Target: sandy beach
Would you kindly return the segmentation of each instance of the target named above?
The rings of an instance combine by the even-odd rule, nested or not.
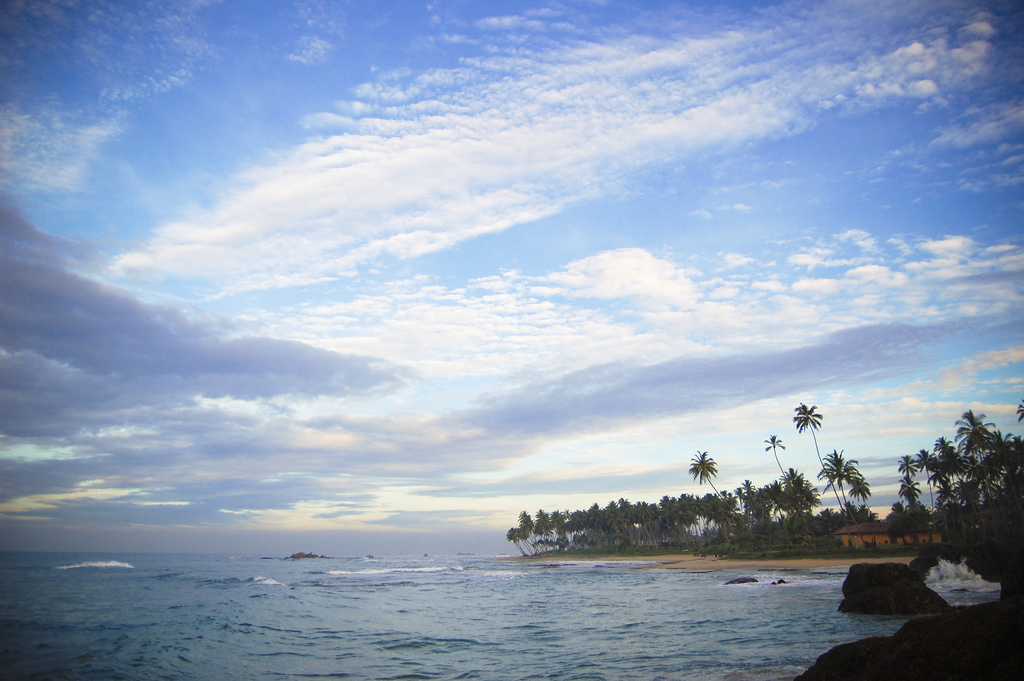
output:
[[[909,563],[914,557],[883,557],[861,556],[841,558],[758,559],[745,560],[685,555],[667,555],[643,557],[639,556],[609,556],[596,554],[592,556],[541,556],[534,558],[513,558],[517,560],[534,560],[546,562],[581,561],[607,562],[613,561],[650,563],[642,569],[665,569],[699,571],[728,570],[787,569],[805,569],[847,567],[856,563],[879,563],[890,562]]]

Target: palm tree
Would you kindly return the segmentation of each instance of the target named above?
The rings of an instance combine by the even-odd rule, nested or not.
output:
[[[922,447],[916,455],[916,467],[918,471],[922,471],[926,473],[926,481],[930,495],[931,506],[934,510],[935,505],[932,484],[934,480],[935,464],[935,458],[932,453]]]
[[[753,515],[755,505],[757,497],[757,490],[750,479],[746,479],[740,487],[736,488],[735,492],[738,499],[742,501],[744,510],[744,516],[748,522],[748,527],[750,527],[750,521]]]
[[[781,480],[785,478],[781,478],[766,486],[764,489],[770,505],[771,515],[778,515],[778,521],[783,530],[787,545],[791,544],[786,522],[785,515],[788,511],[789,505],[786,493]]]
[[[969,462],[969,469],[968,474],[977,485],[979,489],[984,491],[984,497],[990,501],[994,498],[988,477],[983,473],[987,463],[985,459],[992,436],[991,429],[995,424],[984,422],[986,415],[981,413],[975,414],[972,409],[962,414],[961,418],[956,423],[957,428],[956,441],[961,451],[967,458]],[[977,501],[974,506],[980,525],[983,539],[987,538],[984,520],[984,515],[980,513],[982,504],[980,495],[976,495]]]
[[[899,459],[898,468],[899,473],[905,476],[913,477],[919,471],[915,458],[910,455],[904,455]]]
[[[712,479],[717,476],[717,465],[712,458],[708,456],[706,451],[702,452],[698,451],[697,455],[692,460],[692,464],[689,470],[690,475],[701,484],[708,482],[717,495],[718,491],[712,483]]]
[[[1024,399],[1022,399],[1020,405],[1018,405],[1017,410],[1018,422],[1024,421]]]
[[[917,504],[917,500],[920,495],[920,489],[919,485],[910,475],[904,475],[901,482],[898,494],[901,498],[905,499],[909,508],[913,508]]]
[[[871,495],[871,491],[870,486],[866,479],[857,471],[855,476],[848,480],[850,494],[850,498],[854,500],[860,500],[862,505],[866,505]]]
[[[810,535],[808,520],[814,507],[820,505],[817,492],[803,476],[791,467],[783,476],[783,488],[791,513],[799,516],[803,526],[805,535]]]
[[[841,508],[845,507],[851,523],[856,524],[847,501],[843,484],[851,484],[856,477],[860,477],[860,473],[856,467],[857,460],[846,460],[841,453],[835,450],[825,456],[822,465],[822,469],[817,479],[827,481],[826,489],[831,487]],[[843,496],[843,500],[838,499],[840,491]]]
[[[773,434],[771,437],[763,442],[768,445],[765,449],[766,452],[770,450],[772,451],[778,465],[782,474],[785,475],[785,472],[780,463],[777,454],[777,449],[785,450],[786,449],[779,437]]]
[[[802,402],[795,410],[797,415],[793,418],[797,431],[801,433],[808,429],[811,431],[819,463],[824,467],[816,439],[815,433],[820,427],[823,415],[816,412],[817,406],[815,405],[808,407]]]
[[[991,439],[991,429],[995,425],[991,423],[984,423],[985,414],[974,414],[973,410],[967,410],[956,423],[957,428],[956,441],[964,452],[976,460]]]

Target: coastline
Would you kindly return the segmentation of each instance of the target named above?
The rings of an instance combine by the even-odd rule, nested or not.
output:
[[[650,563],[638,569],[658,569],[699,571],[738,570],[754,570],[807,569],[848,567],[857,563],[878,563],[895,562],[908,564],[913,560],[912,556],[894,556],[890,557],[866,556],[831,558],[755,559],[737,559],[706,557],[680,554],[643,557],[594,554],[590,556],[560,556],[512,557],[511,560],[550,562],[619,562]]]

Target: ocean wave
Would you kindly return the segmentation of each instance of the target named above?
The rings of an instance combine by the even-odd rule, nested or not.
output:
[[[281,583],[272,578],[265,577],[261,576],[258,576],[252,579],[252,583],[256,584],[267,585],[282,585]]]
[[[128,563],[117,561],[98,561],[94,562],[86,562],[70,565],[58,566],[53,569],[63,570],[85,568],[113,568],[134,569],[134,566]]]
[[[939,564],[928,571],[927,582],[932,583],[943,582],[947,584],[951,582],[955,582],[972,585],[989,584],[983,580],[979,574],[967,566],[967,558],[957,563],[952,563],[947,560],[942,560],[940,557]]]
[[[940,585],[948,588],[953,586],[984,588],[999,588],[998,583],[989,582],[973,571],[966,564],[966,559],[957,564],[940,559],[937,565],[929,570],[925,581],[931,585]]]
[[[330,570],[325,572],[325,574],[338,575],[372,575],[402,573],[429,573],[449,571],[462,571],[462,567],[452,567],[432,566],[430,567],[402,568],[389,568],[354,570]]]

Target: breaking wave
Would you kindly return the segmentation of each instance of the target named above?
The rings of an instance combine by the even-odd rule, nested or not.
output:
[[[128,563],[117,561],[98,561],[94,562],[86,562],[69,565],[55,567],[54,569],[63,570],[85,568],[113,568],[134,569],[134,566]]]
[[[432,567],[399,568],[372,569],[358,570],[332,570],[326,571],[326,574],[337,575],[372,575],[402,573],[422,573],[452,571],[458,572],[463,570],[462,566],[448,567],[431,566]]]
[[[947,584],[955,582],[967,585],[985,585],[990,584],[979,575],[971,570],[966,564],[966,559],[958,563],[954,563],[940,559],[937,565],[930,570],[927,576],[926,581],[930,583],[936,583],[941,582]]]

